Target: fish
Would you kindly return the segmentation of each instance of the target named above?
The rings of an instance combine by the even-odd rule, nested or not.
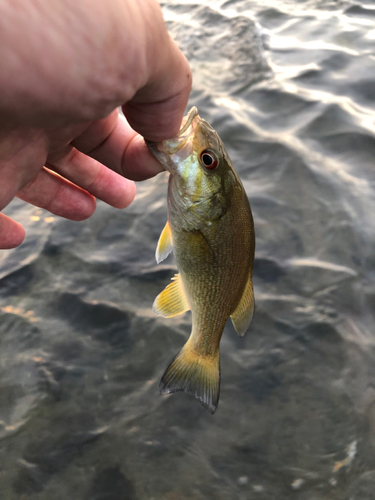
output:
[[[167,195],[168,219],[159,239],[155,255],[157,263],[161,262],[173,251],[179,273],[174,276],[171,283],[155,298],[153,312],[167,319],[191,310],[192,318],[192,330],[188,340],[166,369],[159,386],[162,395],[183,391],[193,396],[213,414],[218,406],[220,390],[220,341],[229,316],[237,333],[241,338],[249,328],[254,312],[254,297],[252,279],[255,245],[254,223],[249,201],[241,181],[218,134],[199,114],[195,106],[182,121],[181,129],[173,138],[156,143],[146,141],[148,148],[170,174]]]

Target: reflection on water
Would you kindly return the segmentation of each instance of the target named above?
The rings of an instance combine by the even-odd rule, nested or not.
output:
[[[152,315],[151,302],[175,271],[173,258],[157,266],[154,257],[155,245],[166,218],[166,174],[140,184],[135,204],[121,212],[99,203],[97,213],[85,223],[68,222],[15,200],[5,211],[27,227],[27,239],[20,248],[0,254],[0,497],[9,500],[77,499],[82,500],[165,499],[303,499],[372,500],[375,492],[375,394],[374,273],[375,223],[374,160],[375,154],[374,5],[370,2],[320,0],[260,2],[241,0],[195,2],[178,0],[162,3],[168,27],[189,58],[195,78],[191,101],[220,134],[241,176],[253,208],[257,239],[255,270],[256,315],[246,338],[238,339],[229,323],[222,341],[222,384],[220,408],[213,417],[185,393],[163,398],[157,392],[162,371],[190,334],[190,313],[168,320]]]

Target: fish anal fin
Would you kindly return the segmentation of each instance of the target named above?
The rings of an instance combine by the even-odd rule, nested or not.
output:
[[[193,396],[212,414],[216,411],[218,405],[220,389],[220,357],[218,349],[216,356],[201,356],[188,346],[188,344],[187,343],[177,355],[166,370],[162,378],[159,386],[161,394],[168,394],[180,391],[184,391]]]
[[[169,222],[167,221],[160,235],[157,246],[156,251],[155,257],[158,264],[167,258],[167,257],[171,252],[173,247],[172,244],[172,238],[170,226]]]
[[[167,318],[175,316],[183,313],[190,309],[190,308],[181,280],[180,275],[176,274],[172,280],[173,280],[156,298],[153,305],[153,310],[156,314]]]
[[[244,336],[251,323],[253,317],[254,311],[254,298],[253,287],[251,277],[250,275],[247,281],[243,294],[240,301],[235,310],[231,316],[231,319],[234,327],[240,338]]]

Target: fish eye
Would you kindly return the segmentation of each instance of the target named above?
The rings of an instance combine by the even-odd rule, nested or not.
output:
[[[200,158],[202,163],[205,168],[211,170],[215,169],[218,165],[218,160],[215,155],[211,150],[206,149],[200,154]]]

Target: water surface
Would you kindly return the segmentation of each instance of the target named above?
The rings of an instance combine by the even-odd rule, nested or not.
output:
[[[243,181],[253,209],[257,238],[254,276],[256,311],[251,330],[241,340],[228,323],[221,344],[221,401],[214,417],[185,393],[161,398],[157,388],[165,367],[187,339],[191,325],[190,313],[170,320],[154,316],[151,309],[153,299],[176,272],[173,257],[157,266],[154,257],[155,246],[166,219],[167,173],[140,184],[135,203],[122,212],[100,203],[94,216],[83,224],[64,220],[16,200],[4,211],[26,226],[27,237],[22,247],[0,253],[0,497],[9,500],[191,500],[195,499],[326,500],[371,500],[375,498],[375,343],[374,320],[375,292],[375,166],[375,4],[367,1],[314,0],[296,1],[266,0],[262,2],[239,0],[169,1],[162,4],[168,28],[190,60],[195,81],[190,101],[218,131]]]

